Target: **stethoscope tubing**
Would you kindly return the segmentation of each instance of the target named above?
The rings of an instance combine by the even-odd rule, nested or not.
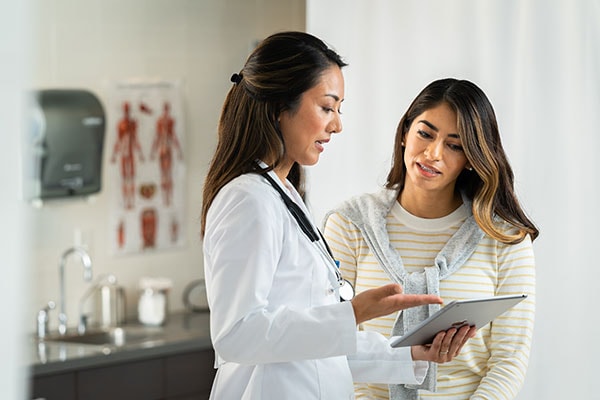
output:
[[[294,202],[281,188],[277,182],[266,172],[262,172],[261,174],[279,194],[290,213],[297,222],[299,226],[305,235],[319,250],[327,261],[328,267],[335,275],[339,288],[349,285],[351,292],[351,296],[342,297],[342,300],[351,300],[354,294],[354,290],[349,282],[342,277],[338,264],[335,259],[331,250],[320,230],[312,224],[299,205]]]

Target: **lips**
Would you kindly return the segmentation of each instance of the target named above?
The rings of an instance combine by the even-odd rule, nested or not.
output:
[[[324,149],[323,145],[329,142],[329,139],[326,139],[322,140],[317,140],[315,143],[317,148],[321,153]]]
[[[433,176],[437,175],[441,175],[441,172],[434,168],[425,164],[417,163],[417,164],[421,171],[423,171],[425,174]]]

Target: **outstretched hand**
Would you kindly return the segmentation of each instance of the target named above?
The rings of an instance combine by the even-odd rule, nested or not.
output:
[[[354,310],[356,322],[358,324],[371,319],[387,315],[397,311],[417,306],[432,304],[442,304],[442,300],[439,296],[423,294],[404,294],[401,286],[395,283],[391,283],[380,287],[364,291],[356,295],[351,302]]]

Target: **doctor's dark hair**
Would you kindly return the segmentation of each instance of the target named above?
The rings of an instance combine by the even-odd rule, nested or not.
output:
[[[285,146],[278,122],[279,115],[284,111],[294,112],[298,109],[302,94],[317,85],[323,73],[332,66],[345,67],[345,63],[337,53],[315,36],[302,32],[289,31],[274,34],[263,40],[249,56],[242,70],[230,78],[233,84],[224,101],[218,127],[218,141],[204,185],[201,221],[201,234],[204,235],[206,215],[211,204],[220,189],[237,176],[256,170],[255,160],[261,160],[267,163],[271,169],[277,166],[283,158]],[[303,196],[303,175],[301,166],[295,163],[287,177]]]
[[[451,107],[457,114],[457,127],[465,155],[473,170],[463,170],[457,179],[455,190],[462,192],[472,201],[472,212],[478,224],[483,231],[498,241],[509,244],[519,243],[529,234],[534,241],[540,232],[526,215],[520,205],[514,190],[514,175],[502,145],[495,113],[489,99],[479,87],[470,81],[447,78],[432,82],[415,98],[400,121],[396,133],[392,166],[387,178],[386,186],[389,190],[394,188],[402,190],[406,176],[406,166],[404,162],[404,138],[416,118],[424,112],[444,103]],[[513,227],[515,231],[507,232],[500,228],[494,221],[497,216]]]

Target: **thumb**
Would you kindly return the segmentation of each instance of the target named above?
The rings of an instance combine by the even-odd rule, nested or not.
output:
[[[391,283],[380,287],[381,293],[385,296],[391,296],[404,293],[401,285],[397,283]]]

